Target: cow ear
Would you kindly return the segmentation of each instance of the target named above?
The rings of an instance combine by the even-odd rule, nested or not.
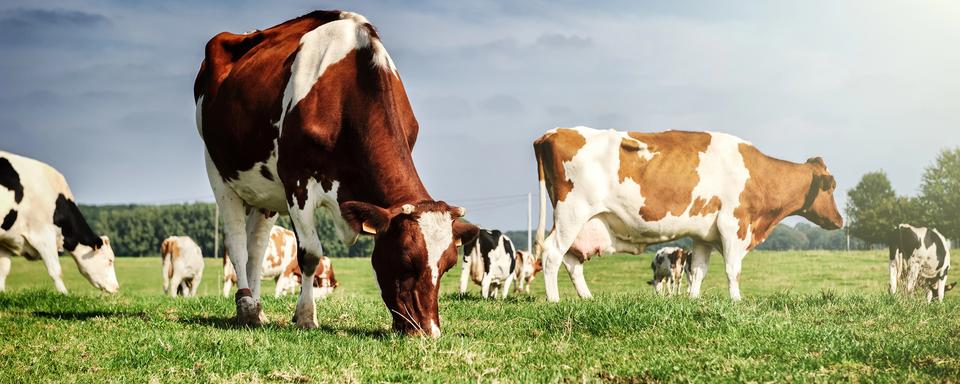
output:
[[[372,204],[356,201],[348,201],[340,204],[341,215],[356,233],[375,235],[384,231],[388,228],[391,220],[395,215],[388,210]]]
[[[944,290],[947,291],[952,290],[958,283],[959,282],[954,282],[954,283],[946,285]]]
[[[473,242],[479,234],[479,229],[476,225],[469,224],[460,220],[455,220],[453,227],[453,233],[456,240],[457,245],[460,245]]]

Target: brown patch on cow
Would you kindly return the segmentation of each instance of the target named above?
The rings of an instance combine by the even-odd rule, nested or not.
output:
[[[274,258],[270,259],[271,267],[275,268],[280,267],[283,259],[286,240],[293,235],[292,231],[285,229],[277,229],[270,232],[270,243],[274,248]],[[291,258],[293,264],[296,264],[296,258]]]
[[[718,196],[713,196],[709,201],[705,200],[701,197],[697,197],[694,201],[690,208],[689,213],[690,216],[706,216],[718,212],[720,208],[721,202]]]
[[[579,150],[586,144],[586,140],[577,130],[568,128],[559,128],[555,132],[546,134],[534,141],[534,148],[538,163],[539,178],[544,181],[550,198],[554,206],[560,201],[564,201],[567,195],[573,188],[573,182],[567,178],[563,164],[572,160]]]
[[[799,211],[805,203],[806,197],[814,181],[814,175],[808,165],[794,163],[766,156],[753,146],[746,143],[739,143],[739,150],[749,175],[744,189],[739,198],[739,206],[732,212],[739,222],[737,236],[742,240],[747,240],[748,230],[753,234],[747,250],[751,250],[765,240],[780,221],[784,218]]]
[[[693,190],[699,182],[697,170],[700,153],[705,152],[712,138],[710,134],[702,132],[669,131],[657,133],[628,132],[631,139],[622,138],[620,150],[620,167],[618,171],[619,182],[623,183],[628,177],[640,186],[645,202],[638,212],[644,221],[659,221],[669,214],[679,216],[684,213],[691,204]],[[654,155],[648,160],[644,157],[649,154]]]

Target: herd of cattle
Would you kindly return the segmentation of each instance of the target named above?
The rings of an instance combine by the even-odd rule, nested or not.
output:
[[[532,278],[543,269],[547,301],[559,301],[557,281],[560,265],[565,266],[580,297],[591,298],[582,265],[593,256],[615,252],[642,253],[647,246],[686,237],[693,239],[693,249],[663,248],[651,264],[656,292],[679,294],[686,279],[689,297],[699,297],[712,250],[722,254],[731,298],[739,301],[741,262],[786,216],[799,215],[828,230],[844,225],[834,200],[835,180],[820,157],[799,164],[768,157],[748,142],[727,134],[708,132],[627,132],[580,127],[552,129],[533,142],[540,187],[540,215],[534,254],[518,250],[501,231],[481,229],[463,220],[466,210],[433,198],[422,182],[410,156],[420,130],[396,68],[373,26],[359,13],[319,10],[270,28],[242,34],[220,33],[208,41],[194,88],[197,128],[205,146],[206,171],[225,223],[224,296],[235,286],[236,319],[242,324],[257,325],[265,321],[260,300],[261,279],[276,279],[275,295],[299,292],[293,321],[302,328],[317,327],[315,300],[338,287],[329,258],[324,257],[313,214],[318,208],[330,212],[340,239],[350,245],[361,235],[376,236],[371,260],[382,298],[399,332],[440,336],[438,296],[440,277],[458,262],[458,246],[464,247],[460,291],[466,291],[469,279],[480,285],[483,296],[506,297],[515,279],[518,290],[528,291]],[[10,268],[11,255],[43,260],[58,290],[66,293],[57,256],[60,249],[72,255],[83,275],[95,286],[110,293],[119,290],[109,239],[97,236],[83,218],[61,173],[40,162],[0,151],[0,291]],[[900,225],[890,236],[890,289],[894,294],[901,283],[910,291],[920,288],[942,300],[949,267],[949,243],[936,230]],[[162,243],[164,291],[170,295],[195,295],[204,269],[199,247],[188,237],[170,237]],[[273,226],[279,214],[289,215],[295,231]],[[553,226],[546,232],[547,201],[552,206]]]

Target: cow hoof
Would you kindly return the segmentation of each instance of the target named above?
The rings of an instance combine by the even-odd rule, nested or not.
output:
[[[247,326],[260,326],[266,319],[262,311],[261,304],[250,296],[239,297],[236,303],[237,307],[237,320],[240,325]]]

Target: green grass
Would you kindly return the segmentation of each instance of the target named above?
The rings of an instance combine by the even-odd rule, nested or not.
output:
[[[704,298],[699,300],[656,298],[648,285],[650,256],[613,255],[591,260],[585,270],[596,299],[578,300],[565,274],[561,271],[561,303],[544,302],[542,278],[538,275],[532,296],[512,296],[504,301],[481,301],[474,286],[467,296],[455,295],[459,267],[444,276],[441,312],[444,336],[437,340],[399,336],[389,331],[389,316],[380,300],[368,259],[334,259],[340,289],[318,305],[319,330],[301,331],[290,324],[296,297],[264,298],[264,306],[271,323],[258,329],[235,328],[230,321],[234,308],[232,301],[219,296],[220,261],[209,260],[199,298],[172,300],[162,296],[159,258],[117,259],[122,294],[110,296],[97,293],[77,272],[72,259],[61,259],[70,296],[57,295],[42,265],[15,258],[7,292],[0,295],[0,382],[47,381],[61,382],[146,381],[227,382],[452,382],[505,382],[794,381],[932,382],[960,380],[960,300],[957,292],[950,292],[942,305],[926,305],[921,299],[886,296],[886,253],[878,252],[755,252],[746,259],[742,277],[743,303],[728,301],[721,257],[713,255]],[[272,292],[272,282],[265,283],[264,292]]]

